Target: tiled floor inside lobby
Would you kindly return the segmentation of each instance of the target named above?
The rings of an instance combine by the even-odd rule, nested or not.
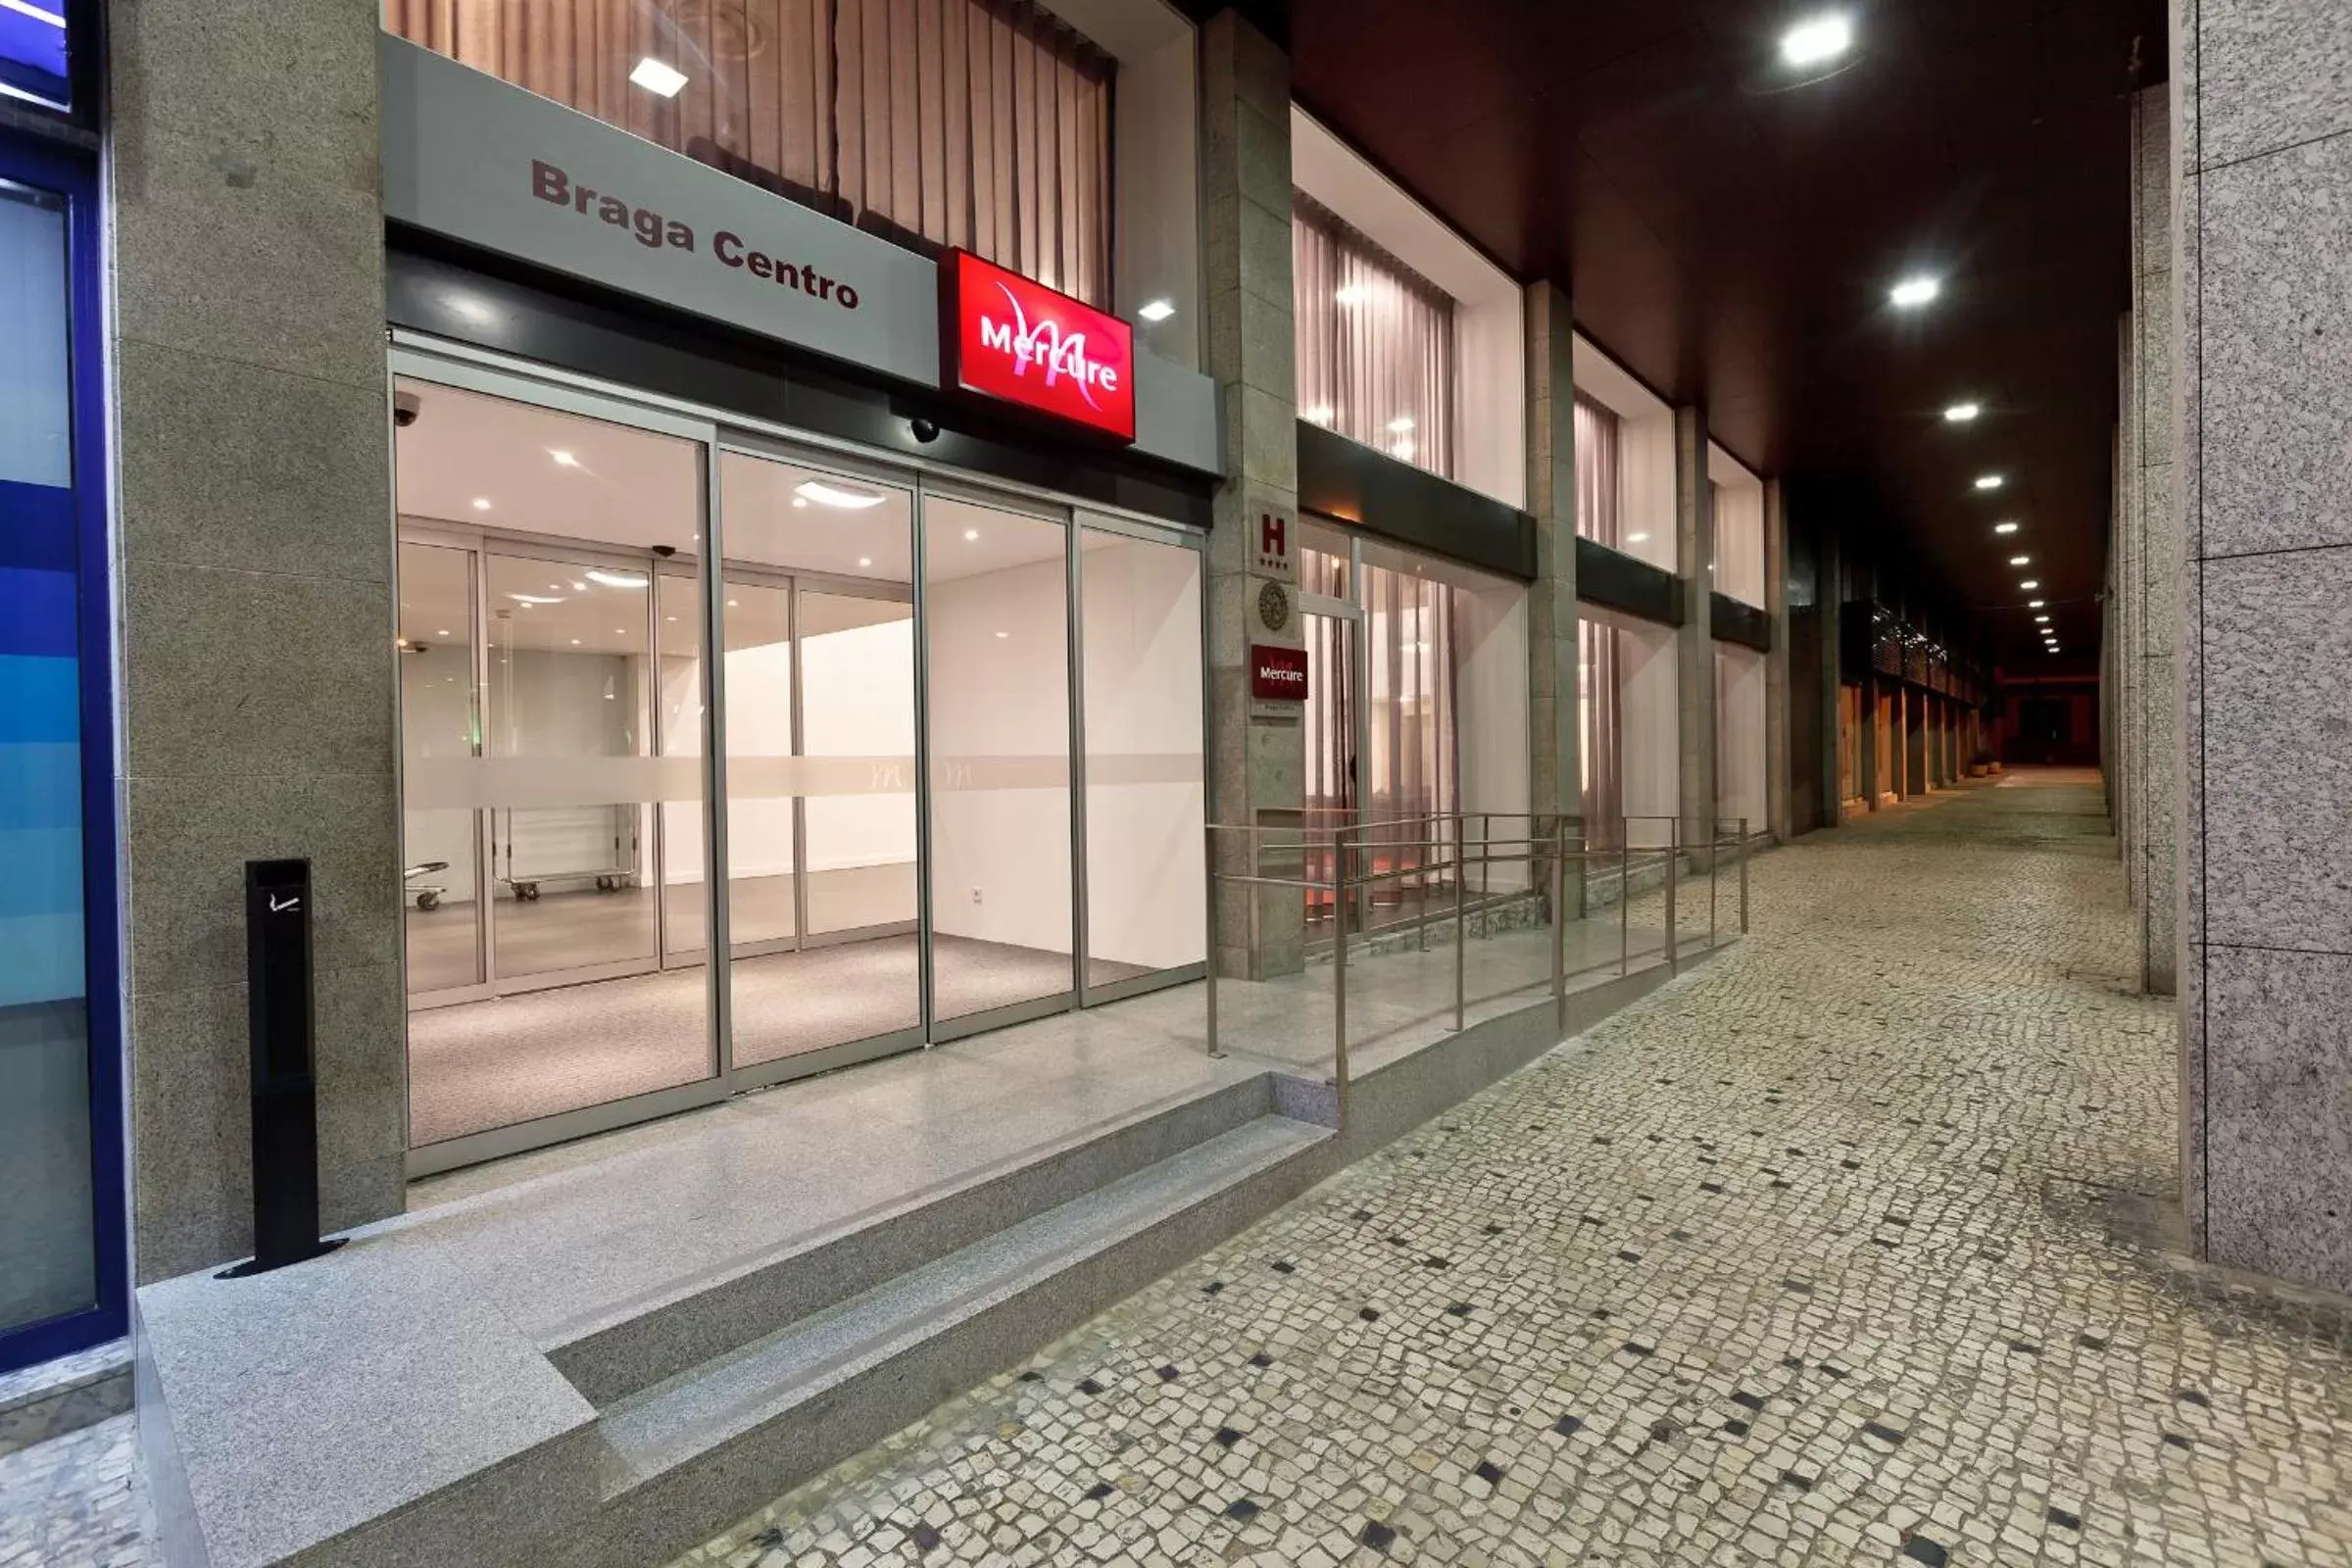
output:
[[[903,1562],[1764,1561],[2351,1563],[2352,1327],[2326,1303],[2261,1292],[2233,1298],[2207,1272],[2174,1264],[2133,1227],[2167,1187],[2174,1136],[2169,1004],[2125,994],[2129,932],[2092,784],[2021,777],[1802,843],[1755,862],[1756,938],[1406,1139],[922,1424],[797,1493],[688,1560],[735,1567]],[[141,1562],[124,1418],[70,1442],[0,1458],[0,1564]]]

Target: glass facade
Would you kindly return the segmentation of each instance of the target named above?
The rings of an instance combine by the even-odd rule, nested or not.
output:
[[[399,386],[416,417],[394,431],[411,1139],[416,1170],[437,1169],[1195,974],[1204,958],[1201,563],[1196,535],[777,440],[607,397],[407,356]]]
[[[1452,474],[1457,365],[1454,300],[1304,195],[1294,196],[1294,297],[1298,416],[1438,474]]]
[[[82,171],[0,139],[0,342],[10,346],[0,357],[0,1369],[121,1334],[119,1064],[114,1047],[107,680],[103,514],[96,495],[98,400],[87,333],[94,318],[94,191]]]
[[[0,97],[62,111],[73,110],[72,31],[68,0],[13,0],[0,6]]]

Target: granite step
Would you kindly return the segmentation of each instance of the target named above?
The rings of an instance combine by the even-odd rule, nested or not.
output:
[[[641,1564],[701,1543],[790,1487],[856,1453],[1212,1245],[1311,1181],[1320,1164],[1298,1158],[1329,1141],[1330,1129],[1265,1115],[785,1326],[701,1365],[619,1399],[600,1412],[597,1430],[607,1448],[597,1540],[581,1543],[581,1561]]]

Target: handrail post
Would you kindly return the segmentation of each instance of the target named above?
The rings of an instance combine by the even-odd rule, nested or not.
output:
[[[1221,1059],[1225,1054],[1220,1049],[1218,1035],[1218,995],[1217,991],[1219,960],[1218,932],[1218,874],[1215,865],[1217,843],[1213,826],[1204,826],[1204,863],[1206,900],[1205,934],[1206,941],[1205,989],[1205,1023],[1207,1055],[1212,1059]]]
[[[1566,976],[1565,948],[1567,932],[1564,904],[1565,888],[1565,831],[1555,816],[1551,884],[1552,943],[1552,987],[1555,1004],[1555,1028],[1564,1034],[1566,1021]]]
[[[1620,978],[1625,977],[1630,971],[1630,823],[1621,822],[1620,921]]]
[[[1334,913],[1335,1113],[1339,1130],[1344,1132],[1348,1123],[1348,1080],[1347,1035],[1346,945],[1348,934],[1348,910],[1346,829],[1335,834],[1334,876]]]
[[[1677,942],[1678,879],[1680,853],[1680,822],[1678,818],[1671,826],[1669,851],[1666,861],[1665,898],[1665,945],[1670,973],[1679,973],[1679,955]]]
[[[1748,819],[1742,817],[1740,821],[1740,846],[1738,858],[1740,932],[1743,936],[1749,933],[1748,892]]]
[[[1454,984],[1453,1027],[1456,1034],[1464,1029],[1465,998],[1465,955],[1467,899],[1466,817],[1457,820],[1454,839],[1456,895],[1455,902]]]
[[[1708,872],[1708,951],[1714,950],[1717,938],[1717,901],[1721,841],[1721,819],[1710,819]]]

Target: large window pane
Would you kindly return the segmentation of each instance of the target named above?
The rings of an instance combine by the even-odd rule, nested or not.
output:
[[[934,1017],[944,1021],[1069,992],[1073,987],[1069,755],[1067,533],[1062,524],[956,500],[926,497],[923,508],[931,820],[929,872],[933,917]]]
[[[840,220],[922,246],[957,246],[1101,307],[1110,304],[1111,120],[1114,61],[1042,7],[1016,0],[382,0],[384,27],[414,42]]]
[[[1205,957],[1200,555],[1190,548],[1088,529],[1081,534],[1086,765],[1088,986],[1103,986],[1144,973],[1200,962]]]
[[[692,1082],[715,1071],[705,976],[690,956],[701,940],[703,754],[699,664],[704,448],[697,443],[433,384],[409,383],[419,416],[395,433],[403,642],[431,640],[427,653],[402,653],[404,801],[413,862],[451,861],[402,887],[413,977],[437,962],[434,986],[413,986],[410,1043],[412,1140],[420,1146]],[[433,685],[436,660],[447,674],[480,648],[479,746],[458,744],[459,685]],[[482,849],[478,879],[459,876],[465,829],[426,835],[467,817]],[[486,932],[478,970],[462,961],[477,922]],[[433,881],[444,890],[428,908],[412,889]],[[466,621],[458,617],[460,575],[469,584]],[[680,930],[664,943],[665,906]]]
[[[435,772],[462,769],[481,754],[481,717],[475,626],[477,616],[476,551],[411,540],[399,544],[399,671],[404,771],[419,783],[403,813],[403,884],[408,990],[416,995],[477,987],[484,978],[480,813],[467,806],[419,807],[416,802],[437,798]]]
[[[729,451],[720,459],[726,564],[724,691],[727,756],[734,1060],[744,1066],[912,1031],[922,1023],[916,868],[914,671],[911,563],[912,495],[905,488]]]
[[[1454,303],[1449,296],[1303,195],[1294,193],[1294,292],[1298,401],[1300,416],[1434,472],[1452,473],[1455,357]]]
[[[81,803],[79,615],[68,322],[68,231],[64,205],[42,193],[0,181],[0,877],[10,894],[0,911],[0,1330],[39,1322],[97,1304]]]

